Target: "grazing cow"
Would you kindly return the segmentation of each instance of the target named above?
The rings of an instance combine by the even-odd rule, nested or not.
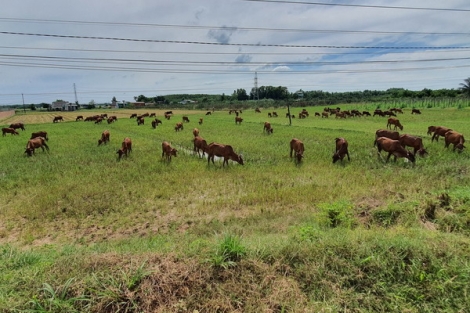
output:
[[[421,111],[418,109],[412,109],[411,114],[421,114]]]
[[[110,117],[107,119],[107,123],[110,124],[114,122],[116,120],[114,118]]]
[[[403,130],[403,127],[398,119],[394,118],[389,118],[387,124],[387,128],[390,128],[391,130],[391,125],[394,125],[394,130],[398,129],[397,128],[397,127],[401,130]]]
[[[156,129],[155,128],[159,125],[157,124],[162,124],[162,121],[156,118],[154,118],[156,119],[151,122],[152,128]]]
[[[137,118],[137,114],[133,113],[135,114],[131,114],[130,118]]]
[[[239,155],[234,152],[233,148],[229,145],[225,145],[212,142],[214,143],[209,144],[207,148],[208,158],[208,164],[210,164],[210,160],[214,165],[214,158],[215,156],[219,157],[223,157],[224,159],[222,166],[228,165],[228,161],[229,159],[238,163],[242,165],[244,164],[243,159],[241,154]]]
[[[137,123],[138,127],[140,125],[144,125],[145,122],[145,118],[142,116],[141,116],[137,118]]]
[[[167,111],[163,114],[167,115],[171,115],[174,113],[171,111]]]
[[[156,113],[152,113],[148,116],[151,117],[156,117]]]
[[[258,108],[256,108],[255,111],[255,113],[261,113],[261,110]]]
[[[428,129],[427,134],[430,135],[435,131],[436,127],[437,126],[429,126]]]
[[[377,145],[378,153],[380,156],[382,150],[383,150],[389,153],[388,154],[386,161],[388,162],[392,153],[394,156],[394,161],[396,161],[397,157],[407,158],[407,159],[413,163],[415,162],[415,158],[414,154],[402,147],[399,140],[393,140],[389,138],[383,137],[379,137],[376,141]]]
[[[126,137],[123,141],[120,149],[116,152],[118,155],[118,160],[120,160],[121,159],[123,155],[128,156],[132,150],[132,142],[130,138],[128,137]]]
[[[335,140],[336,144],[336,148],[335,152],[332,157],[333,163],[337,162],[339,160],[343,161],[344,156],[347,155],[348,159],[349,162],[350,160],[350,158],[348,150],[348,141],[343,138],[336,138]]]
[[[373,114],[373,118],[374,117],[377,115],[384,117],[385,115],[385,114],[382,110],[378,109],[376,109]]]
[[[335,118],[346,118],[346,113],[344,112],[336,112],[335,114]]]
[[[278,117],[278,116],[277,112],[273,111],[275,112],[272,112],[272,116],[274,117]]]
[[[272,118],[272,116],[271,112],[268,112],[268,117]]]
[[[24,131],[25,129],[24,124],[19,122],[17,123],[10,124],[9,128],[18,129],[22,129]]]
[[[211,115],[211,112],[209,111],[207,111],[205,115]]]
[[[374,142],[374,146],[376,146],[376,142],[379,137],[385,137],[394,140],[399,140],[400,135],[399,134],[397,131],[387,130],[380,129],[376,131],[376,134]]]
[[[243,118],[239,117],[235,117],[235,124],[239,124],[240,125],[243,120]]]
[[[465,140],[463,135],[455,131],[449,131],[445,133],[445,148],[446,148],[452,143],[454,147],[453,146],[453,150],[454,152],[457,148],[461,153],[465,147],[464,144]]]
[[[371,116],[371,114],[367,111],[363,111],[362,114],[364,116]]]
[[[434,130],[433,137],[432,135],[431,142],[433,142],[435,138],[437,142],[439,137],[440,136],[445,136],[445,133],[449,131],[452,131],[452,129],[442,126],[436,126]]]
[[[83,120],[86,121],[91,121],[95,120],[95,117],[94,116],[91,116],[87,117]]]
[[[321,117],[324,118],[328,118],[329,115],[328,112],[322,112]]]
[[[198,128],[194,128],[193,131],[194,138],[195,136],[196,138],[199,134],[199,129]]]
[[[40,131],[36,132],[32,133],[30,140],[31,139],[35,139],[33,138],[41,137],[45,138],[46,141],[48,141],[48,136],[47,132],[43,131]]]
[[[59,122],[60,121],[64,121],[63,117],[61,116],[57,116],[53,118],[53,123]]]
[[[273,133],[273,128],[272,128],[270,123],[269,122],[265,122],[264,125],[263,132],[267,132],[268,134],[272,133],[271,134]]]
[[[101,124],[101,123],[103,119],[104,118],[99,117],[97,119],[96,117],[95,124]]]
[[[424,148],[422,141],[422,138],[419,137],[406,134],[404,134],[399,137],[399,141],[401,145],[405,148],[406,146],[414,148],[413,152],[415,156],[416,156],[417,151],[421,157],[428,153],[427,152]]]
[[[76,117],[76,121],[83,120],[83,116],[81,115],[80,115]]]
[[[175,127],[175,131],[179,131],[184,129],[183,124],[182,122],[177,122],[179,123],[176,123]]]
[[[321,114],[319,112],[315,112],[314,116],[321,116]]]
[[[198,156],[201,157],[200,152],[202,149],[202,158],[204,155],[204,153],[207,153],[208,144],[207,143],[202,137],[198,136],[197,136],[193,138],[194,150],[195,154],[197,151]]]
[[[290,142],[290,156],[292,159],[293,155],[293,151],[295,154],[295,156],[297,163],[300,163],[303,157],[304,149],[305,151],[303,142],[295,138],[293,138]]]
[[[167,114],[165,113],[164,115],[165,119],[170,120],[171,116],[171,114]]]
[[[203,118],[199,118],[199,121],[198,123],[200,126],[203,122]]]
[[[162,159],[166,154],[166,159],[167,161],[171,161],[171,157],[174,156],[176,157],[177,155],[177,151],[176,149],[171,147],[171,146],[168,142],[164,141],[162,143]]]
[[[47,145],[45,141],[46,141],[44,137],[35,137],[37,138],[30,139],[27,144],[26,147],[25,153],[29,156],[33,156],[31,155],[35,154],[35,149],[40,148],[42,148],[43,152],[45,147],[47,151],[49,151],[49,147]]]
[[[98,146],[99,146],[103,143],[105,144],[110,141],[110,134],[109,130],[105,130],[104,132],[103,130],[101,137],[98,141]]]
[[[187,116],[183,116],[182,119],[183,122],[190,122],[189,118]]]
[[[392,116],[396,117],[396,115],[393,111],[389,110],[387,111],[382,112],[385,113],[383,114],[388,116],[390,116],[388,117]]]
[[[2,128],[3,137],[4,135],[5,137],[7,133],[10,133],[12,135],[19,135],[19,133],[13,128]]]

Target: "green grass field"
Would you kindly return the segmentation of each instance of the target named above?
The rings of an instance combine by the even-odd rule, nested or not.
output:
[[[407,107],[398,117],[405,128],[400,133],[422,136],[428,157],[418,157],[415,166],[401,159],[385,163],[386,152],[380,159],[373,144],[376,129],[385,129],[387,118],[367,117],[342,119],[313,117],[324,107],[309,107],[309,118],[288,120],[284,116],[287,109],[276,109],[279,118],[268,118],[266,109],[259,113],[249,110],[242,112],[242,125],[235,125],[234,116],[226,111],[215,111],[210,117],[201,111],[177,111],[170,121],[163,120],[163,111],[152,110],[164,123],[152,130],[149,117],[142,127],[129,117],[131,113],[145,113],[141,110],[91,111],[18,114],[0,121],[1,128],[19,120],[25,123],[26,131],[0,138],[0,311],[11,312],[197,312],[467,312],[469,307],[470,266],[468,260],[470,253],[470,165],[469,150],[459,153],[444,148],[443,137],[436,144],[426,133],[429,125],[446,126],[466,135],[470,134],[470,108],[421,108],[422,115],[412,115]],[[231,162],[223,168],[219,159],[214,166],[192,154],[192,130],[196,126],[207,141],[233,145],[235,152],[243,154],[244,166]],[[24,151],[31,132],[48,131],[50,153],[37,150],[35,156],[27,157]],[[332,164],[336,136],[348,139],[351,160]],[[305,143],[304,161],[298,166],[289,156],[289,142],[294,136]],[[91,116],[98,113],[117,115],[118,121],[112,124],[74,121],[77,115]],[[165,139],[180,151],[169,163],[161,158],[161,144]],[[125,136],[133,140],[133,152],[118,162],[116,152]],[[110,130],[110,144],[97,146],[101,131]],[[174,127],[184,114],[190,118],[183,131],[175,132]],[[264,121],[269,121],[275,130],[272,135],[263,134]],[[342,109],[374,110],[364,105],[348,105]],[[64,115],[65,122],[51,123],[54,115]],[[302,110],[294,107],[291,113],[296,114]],[[197,122],[200,117],[205,119],[201,126]]]

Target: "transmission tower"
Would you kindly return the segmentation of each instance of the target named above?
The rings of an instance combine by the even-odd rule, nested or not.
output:
[[[259,100],[258,87],[258,81],[257,72],[255,72],[254,84],[255,94],[254,96],[256,100]]]
[[[77,104],[79,104],[78,101],[76,89],[75,83],[73,84],[74,90],[75,100],[75,104],[79,105]]]

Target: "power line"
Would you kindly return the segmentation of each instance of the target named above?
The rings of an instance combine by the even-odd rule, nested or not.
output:
[[[440,11],[463,12],[470,12],[470,9],[462,9],[442,8],[420,7],[415,7],[393,6],[371,5],[352,4],[334,3],[307,2],[301,1],[272,0],[243,0],[241,1],[254,2],[267,2],[271,3],[294,4],[302,4],[322,6],[328,6],[351,7],[369,8],[388,9],[411,10],[421,10]]]
[[[241,46],[264,47],[273,47],[296,48],[317,48],[340,49],[373,49],[410,50],[433,49],[469,49],[469,46],[455,47],[457,46],[388,46],[352,46],[330,45],[296,45],[274,44],[265,44],[257,43],[253,44],[245,43],[224,43],[214,42],[192,41],[170,40],[141,39],[110,37],[81,36],[75,35],[68,35],[48,34],[34,33],[14,32],[0,31],[0,34],[9,35],[35,36],[40,37],[66,38],[71,39],[80,39],[103,40],[121,41],[140,42],[165,43],[184,44],[209,45],[224,46]]]

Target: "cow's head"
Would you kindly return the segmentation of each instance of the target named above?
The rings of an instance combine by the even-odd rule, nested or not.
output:
[[[23,152],[27,154],[27,156],[32,156],[33,152],[34,154],[34,149],[30,148],[26,148],[25,152]]]
[[[415,156],[412,152],[408,151],[407,152],[406,158],[413,163],[415,163]]]

